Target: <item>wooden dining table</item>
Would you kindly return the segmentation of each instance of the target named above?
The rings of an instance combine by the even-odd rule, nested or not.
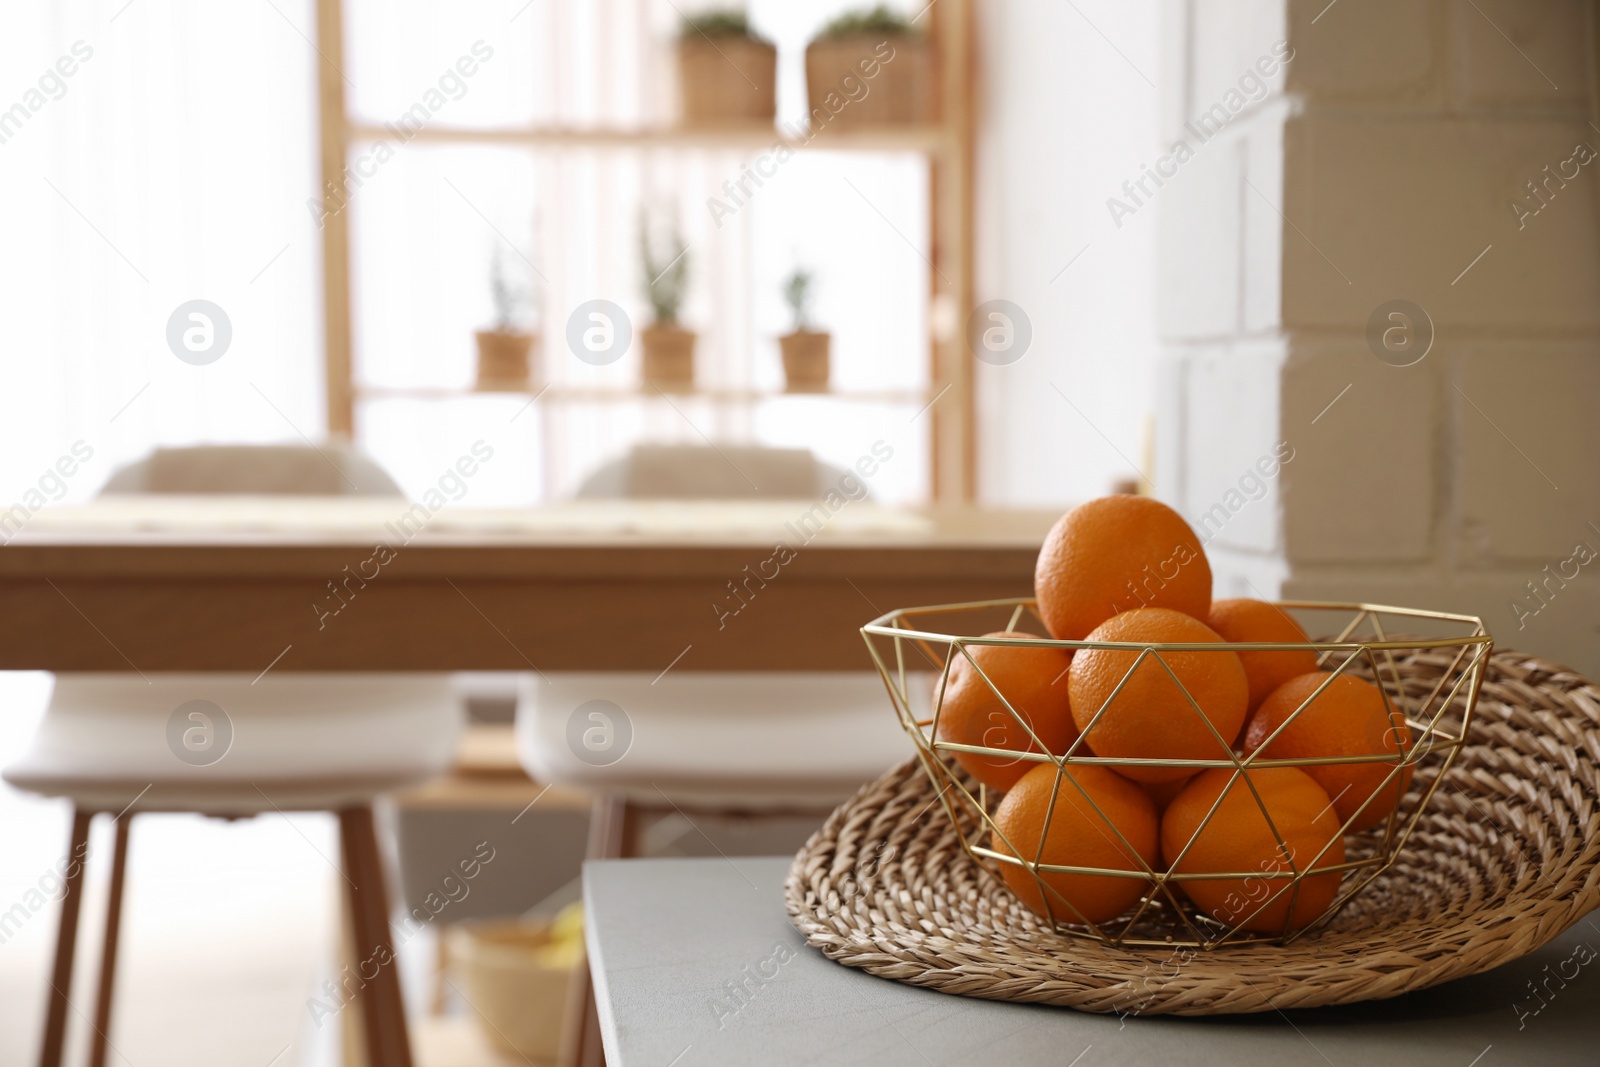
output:
[[[902,510],[857,502],[831,512],[813,502],[592,502],[535,508],[421,509],[395,502],[330,498],[107,497],[93,503],[41,510],[0,546],[0,668],[65,671],[628,670],[848,670],[872,667],[858,627],[893,608],[1030,594],[1035,555],[1056,511]]]

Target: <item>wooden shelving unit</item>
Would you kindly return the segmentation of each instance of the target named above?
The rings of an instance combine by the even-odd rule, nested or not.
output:
[[[927,157],[930,171],[930,247],[927,272],[930,316],[929,389],[815,393],[713,388],[669,396],[675,401],[699,398],[718,404],[754,404],[791,396],[823,397],[840,402],[933,402],[928,418],[932,498],[940,502],[966,502],[976,498],[972,367],[961,325],[973,305],[975,6],[978,0],[943,0],[924,9],[918,17],[936,56],[935,121],[915,125],[862,129],[825,129],[815,136],[778,126],[624,129],[547,127],[470,129],[428,126],[415,133],[414,140],[439,144],[519,146],[535,151],[743,150],[764,151],[780,143],[798,151],[845,152],[911,152]],[[346,212],[329,215],[323,228],[328,429],[331,434],[353,435],[357,399],[396,398],[443,400],[502,394],[468,389],[389,389],[365,387],[354,381],[351,337],[349,220]],[[383,126],[355,119],[347,113],[342,76],[331,62],[319,65],[322,180],[338,185],[351,149],[393,135]],[[551,386],[540,402],[585,404],[641,401],[656,397],[652,391]],[[319,48],[324,56],[343,57],[343,0],[317,0]]]
[[[812,138],[771,125],[742,127],[605,129],[551,128],[499,128],[471,129],[423,127],[410,136],[414,142],[429,143],[520,145],[539,148],[626,149],[655,148],[726,149],[766,150],[780,143],[794,150],[823,151],[901,151],[946,155],[959,149],[949,130],[942,126],[921,124],[865,130],[827,130]],[[394,137],[384,126],[351,122],[345,131],[351,143]]]
[[[662,392],[647,388],[582,387],[551,385],[540,389],[497,389],[477,388],[356,386],[357,397],[376,399],[402,399],[450,401],[466,398],[504,397],[539,398],[543,401],[570,403],[621,403],[669,400],[673,401],[698,400],[727,404],[746,404],[794,398],[824,399],[829,401],[877,404],[926,404],[934,395],[922,389],[884,390],[821,391],[816,392],[727,388],[698,388],[688,393]]]

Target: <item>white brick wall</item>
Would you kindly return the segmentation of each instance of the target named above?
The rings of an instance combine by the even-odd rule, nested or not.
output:
[[[1461,356],[1446,402],[1452,407],[1457,449],[1453,450],[1461,542],[1458,559],[1465,566],[1537,560],[1569,547],[1584,521],[1600,522],[1600,415],[1600,345],[1589,343],[1529,343],[1489,342],[1474,346]]]
[[[1189,94],[1187,113],[1191,116],[1218,101],[1264,55],[1269,55],[1274,44],[1288,37],[1282,0],[1192,0],[1193,64],[1187,87]],[[1272,80],[1282,85],[1281,75]]]
[[[1280,379],[1282,421],[1278,432],[1295,446],[1296,457],[1283,474],[1283,523],[1286,554],[1292,562],[1373,561],[1417,561],[1432,558],[1437,550],[1437,384],[1432,355],[1416,366],[1399,368],[1381,362],[1368,351],[1363,338],[1295,342]]]
[[[1594,572],[1600,561],[1583,568],[1579,578],[1557,593],[1537,614],[1519,616],[1509,605],[1518,598],[1536,605],[1527,592],[1526,583],[1542,576],[1540,566],[1465,574],[1445,567],[1388,569],[1299,568],[1282,582],[1280,595],[1286,599],[1311,599],[1405,605],[1474,614],[1482,618],[1499,647],[1535,652],[1595,676],[1595,649],[1600,643],[1600,582]],[[1589,545],[1600,550],[1600,537],[1590,531]]]
[[[1314,96],[1320,100],[1358,100],[1380,106],[1415,106],[1436,98],[1443,88],[1437,72],[1441,65],[1440,47],[1441,5],[1437,3],[1397,2],[1390,0],[1340,0],[1336,8],[1330,8],[1324,3],[1291,3],[1290,34],[1298,52],[1290,70],[1288,88],[1291,93]]]
[[[1189,415],[1185,438],[1188,463],[1180,510],[1208,545],[1263,555],[1279,550],[1278,488],[1299,457],[1284,466],[1278,458],[1279,366],[1284,355],[1277,341],[1245,342],[1228,346],[1208,346],[1187,360]],[[1240,411],[1249,412],[1250,418],[1239,418]]]
[[[1579,141],[1600,148],[1589,110],[1593,5],[1572,0],[1356,0],[1222,4],[1217,0],[1186,0],[1169,10],[1163,53],[1174,65],[1167,109],[1195,107],[1249,51],[1287,34],[1294,51],[1282,93],[1244,111],[1163,193],[1159,300],[1165,351],[1158,380],[1158,490],[1194,521],[1258,442],[1288,440],[1296,451],[1265,498],[1239,510],[1208,546],[1220,595],[1270,595],[1399,603],[1481,614],[1501,644],[1543,653],[1600,677],[1600,558],[1572,572],[1575,546],[1600,547],[1600,158],[1537,200],[1525,185],[1570,158]],[[1368,347],[1367,321],[1379,304],[1401,297],[1426,308],[1437,335],[1425,359],[1405,368],[1380,361]],[[1540,211],[1519,219],[1509,204],[1517,198]]]
[[[1210,337],[1231,335],[1239,331],[1241,303],[1241,198],[1245,161],[1244,142],[1225,133],[1217,141],[1205,144],[1162,191],[1160,244],[1159,322],[1165,337]]]
[[[1520,229],[1509,204],[1544,167],[1565,161],[1578,141],[1600,142],[1580,110],[1564,116],[1356,113],[1320,114],[1314,106],[1290,122],[1285,134],[1286,214],[1296,225],[1284,242],[1283,319],[1288,326],[1360,329],[1375,306],[1392,298],[1408,298],[1424,306],[1437,321],[1483,328],[1517,328],[1534,332],[1600,329],[1600,252],[1594,190],[1600,159],[1587,166]],[[1491,244],[1481,260],[1461,277],[1461,272]]]
[[[1282,161],[1288,108],[1281,101],[1251,124],[1245,143],[1245,177],[1250,183],[1240,190],[1244,228],[1240,236],[1243,286],[1242,306],[1243,328],[1248,334],[1272,330],[1280,323],[1283,294],[1284,230],[1289,229],[1282,214],[1285,201]]]
[[[1586,58],[1590,38],[1586,22],[1592,6],[1582,0],[1473,0],[1481,12],[1466,4],[1461,12],[1452,11],[1450,26],[1454,77],[1451,87],[1457,100],[1465,105],[1521,104],[1584,107],[1590,74]]]

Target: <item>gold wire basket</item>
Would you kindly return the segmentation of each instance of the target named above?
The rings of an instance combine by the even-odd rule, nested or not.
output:
[[[1127,947],[1182,946],[1206,949],[1249,942],[1289,943],[1323,926],[1395,861],[1465,739],[1493,643],[1481,620],[1472,616],[1371,604],[1285,601],[1276,606],[1293,614],[1308,633],[1333,632],[1337,636],[1308,643],[1123,643],[984,637],[994,631],[1015,631],[1024,621],[1046,633],[1033,599],[1020,598],[897,610],[861,628],[906,732],[965,851],[1003,885],[1002,863],[1026,869],[1038,886],[1051,928],[1063,935]],[[1055,865],[1038,862],[1048,830],[1048,817],[1037,843],[1007,841],[1011,854],[992,848],[999,793],[977,782],[955,762],[954,753],[1055,764],[1058,790],[1066,767],[1095,765],[1107,767],[1233,768],[1235,778],[1248,768],[1387,763],[1391,769],[1373,796],[1384,795],[1403,774],[1412,775],[1405,795],[1377,826],[1357,832],[1350,829],[1361,813],[1353,813],[1319,854],[1303,865],[1286,849],[1289,871],[1181,872],[1139,859],[1139,870]],[[1198,714],[1204,715],[1162,653],[1308,651],[1316,653],[1318,669],[1363,678],[1381,691],[1391,723],[1404,719],[1411,734],[1395,754],[1268,759],[1230,749],[1229,759],[1163,759],[1097,756],[1083,742],[1132,675],[1149,658],[1166,671]],[[1048,754],[1034,731],[967,651],[971,646],[1001,645],[1072,650],[1096,649],[1138,654],[1118,685],[1066,753]],[[1038,751],[983,747],[938,739],[944,680],[957,657],[964,657]],[[1148,886],[1136,905],[1109,922],[1091,922],[1042,877],[1045,873],[1143,879]],[[1256,910],[1226,924],[1195,908],[1177,883],[1203,879],[1270,882]],[[1329,907],[1308,924],[1292,926],[1302,879],[1336,873],[1341,881]],[[1287,893],[1286,927],[1274,934],[1249,931],[1247,922]],[[1250,788],[1281,848],[1284,841],[1254,786]],[[930,700],[914,682],[931,672],[938,677]],[[1329,848],[1342,838],[1344,861],[1322,862]],[[1320,688],[1288,716],[1291,723],[1315,701]],[[1100,818],[1115,826],[1085,790],[1077,788]],[[1219,800],[1195,830],[1191,842],[1205,831]],[[1419,629],[1447,631],[1433,636],[1408,636]],[[1407,660],[1403,672],[1394,654]]]

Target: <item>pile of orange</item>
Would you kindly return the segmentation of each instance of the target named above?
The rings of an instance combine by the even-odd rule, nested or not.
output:
[[[1070,650],[1022,643],[1043,635],[1001,631],[955,649],[936,700],[935,736],[966,771],[989,789],[1004,794],[994,812],[993,851],[1021,861],[1001,864],[1009,887],[1034,911],[1061,922],[1099,924],[1119,917],[1153,890],[1151,872],[1160,872],[1201,911],[1231,927],[1273,934],[1301,928],[1325,912],[1338,892],[1345,835],[1385,822],[1410,783],[1411,730],[1378,688],[1360,677],[1319,670],[1316,654],[1308,649],[1233,652],[1204,646],[1221,643],[1309,643],[1303,628],[1281,608],[1255,599],[1211,600],[1211,569],[1199,540],[1177,512],[1150,498],[1119,494],[1072,509],[1052,528],[1038,557],[1034,586],[1039,615],[1053,639],[1125,643],[1129,648]],[[1242,759],[1254,753],[1263,766],[1206,768],[1194,762]],[[1296,768],[1267,762],[1314,758],[1350,759]],[[1152,651],[1157,644],[1189,644],[1190,649]],[[1072,755],[1063,767],[1050,758]]]

